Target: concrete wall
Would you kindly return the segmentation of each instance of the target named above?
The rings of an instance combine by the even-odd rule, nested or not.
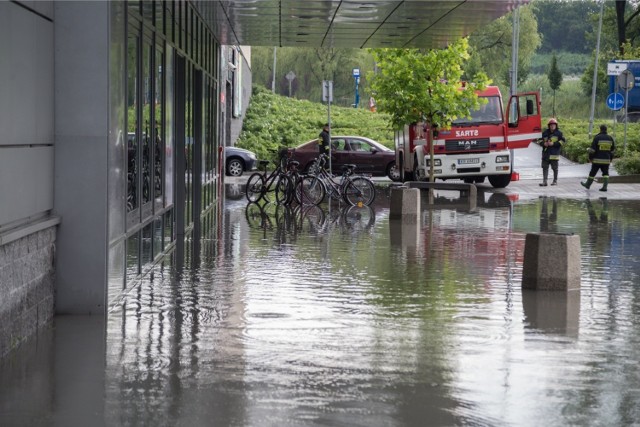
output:
[[[54,310],[54,273],[55,241],[56,233],[55,227],[50,227],[13,242],[0,246],[0,357],[2,357],[52,319]]]
[[[226,94],[227,98],[227,130],[228,134],[226,143],[224,144],[234,146],[242,130],[244,118],[250,101],[252,85],[251,58],[251,48],[248,46],[243,46],[239,48],[238,61],[243,63],[239,66],[241,73],[240,84],[241,112],[238,117],[233,117],[233,108],[231,100],[233,95],[234,88]],[[223,76],[227,75],[226,64],[223,64],[225,70],[222,74]],[[232,49],[236,47],[226,46],[225,49]]]

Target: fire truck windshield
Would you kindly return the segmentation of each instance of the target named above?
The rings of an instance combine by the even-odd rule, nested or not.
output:
[[[488,102],[476,110],[470,112],[470,118],[466,117],[458,118],[452,122],[454,126],[457,125],[459,126],[481,124],[485,123],[490,124],[501,124],[503,121],[502,105],[498,96],[491,96],[489,97],[484,97]]]

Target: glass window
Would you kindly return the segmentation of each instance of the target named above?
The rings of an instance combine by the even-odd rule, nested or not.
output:
[[[487,102],[479,107],[479,108],[470,112],[471,118],[463,117],[453,121],[454,124],[487,123],[502,123],[503,121],[502,105],[499,97],[495,96],[488,97],[483,97]]]
[[[187,62],[185,77],[185,157],[186,161],[185,182],[185,213],[184,222],[186,228],[192,223],[192,193],[193,153],[194,144],[193,113],[192,82],[193,70],[190,62]]]
[[[139,54],[139,37],[135,34],[130,34],[128,39],[127,60],[127,212],[131,212],[138,208],[138,162],[137,158],[138,148],[137,132],[138,124],[138,99],[137,95],[138,89],[137,65]]]
[[[155,128],[154,155],[153,181],[154,195],[157,207],[162,207],[164,166],[164,157],[165,149],[164,144],[165,136],[164,103],[164,90],[165,86],[163,70],[164,56],[161,49],[156,49],[156,61],[154,81]]]
[[[152,195],[151,177],[152,175],[152,147],[153,117],[151,107],[154,98],[152,77],[153,73],[152,60],[152,49],[150,44],[145,42],[143,46],[142,68],[143,86],[142,111],[143,115],[142,144],[142,204],[145,205],[151,201]]]
[[[175,125],[174,90],[174,62],[173,49],[168,45],[166,51],[165,64],[166,68],[164,85],[165,89],[165,133],[165,144],[164,148],[165,152],[164,188],[165,196],[165,208],[174,205],[174,168],[175,144],[174,139]]]

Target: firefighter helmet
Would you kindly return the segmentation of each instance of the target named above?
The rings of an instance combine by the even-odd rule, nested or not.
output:
[[[555,124],[557,127],[558,123],[557,120],[555,118],[551,118],[548,122],[548,126],[552,124]]]

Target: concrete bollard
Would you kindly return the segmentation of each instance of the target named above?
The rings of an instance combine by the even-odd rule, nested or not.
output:
[[[420,190],[416,188],[397,187],[395,188],[391,188],[390,197],[390,220],[400,220],[404,223],[418,223],[420,215]]]
[[[555,233],[531,233],[526,235],[525,244],[523,268],[522,289],[565,291],[580,289],[580,262],[581,258],[580,245],[580,238],[578,234]]]

